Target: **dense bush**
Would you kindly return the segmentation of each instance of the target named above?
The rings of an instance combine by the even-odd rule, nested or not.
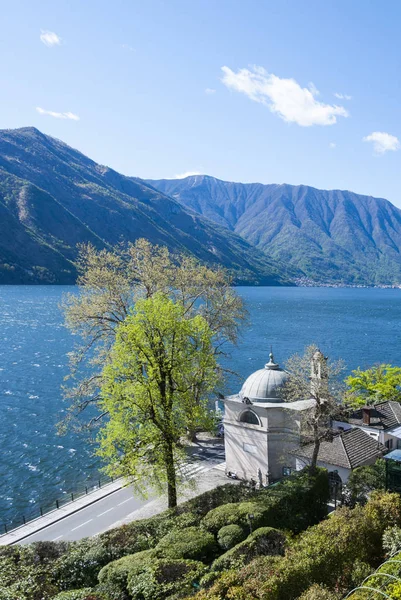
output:
[[[370,591],[368,588],[374,588],[382,590],[382,597],[385,598],[384,593],[393,600],[401,600],[401,583],[393,578],[401,578],[401,552],[379,567],[375,573],[365,581],[364,586],[368,589],[362,590],[357,590],[350,595],[350,600],[365,600],[370,596]],[[356,585],[361,585],[362,578]]]
[[[256,502],[243,502],[239,503],[229,503],[211,510],[202,520],[201,525],[208,531],[216,535],[223,526],[228,525],[235,524],[245,529],[247,527],[250,532],[250,526],[249,515],[253,515],[252,523],[256,529],[262,525],[266,508]]]
[[[53,598],[59,590],[54,582],[51,570],[52,561],[66,551],[67,545],[65,544],[58,546],[50,541],[49,543],[33,544],[29,546],[18,546],[0,547],[0,600],[46,600]]]
[[[249,513],[254,516],[252,523],[255,528],[266,526],[290,530],[297,533],[318,522],[327,515],[327,503],[329,496],[329,490],[327,474],[324,470],[318,470],[314,476],[305,471],[297,473],[276,485],[256,492],[251,501],[238,503],[227,503],[208,512],[201,522],[202,526],[215,535],[222,526],[233,524],[250,528]]]
[[[299,600],[341,600],[342,594],[330,590],[326,587],[318,584],[314,584],[300,596]]]
[[[21,547],[0,548],[0,600],[51,600],[61,592],[68,591],[72,594],[87,588],[96,588],[96,593],[114,600],[110,580],[120,581],[123,591],[117,592],[126,594],[129,570],[114,566],[110,568],[109,580],[103,572],[102,581],[98,586],[98,573],[107,565],[123,557],[136,554],[138,559],[142,552],[155,550],[164,537],[180,530],[199,527],[202,520],[208,521],[217,520],[216,514],[205,518],[209,512],[229,502],[231,507],[221,509],[220,522],[213,530],[213,535],[231,522],[234,526],[238,521],[238,511],[245,534],[249,532],[248,513],[254,514],[253,528],[260,524],[299,532],[325,516],[328,485],[326,473],[320,472],[312,478],[306,473],[296,473],[283,482],[264,490],[256,491],[243,484],[229,484],[209,491],[157,516],[128,524],[108,531],[93,538],[89,538],[76,542],[44,542]],[[200,543],[200,539],[185,541],[175,534],[181,548],[180,553],[189,556],[188,548],[197,552],[191,556],[209,561],[213,558],[209,552],[212,548],[211,537],[207,537],[209,544]],[[152,552],[141,556],[141,562],[145,563],[145,556],[152,557]],[[169,552],[160,544],[159,552],[165,554]],[[237,541],[232,534],[230,540],[225,542],[231,544]],[[170,552],[178,552],[177,547],[174,543]],[[226,514],[231,514],[229,523],[225,519]],[[201,554],[208,547],[207,554]],[[213,547],[218,548],[214,540]]]
[[[111,551],[102,542],[100,538],[94,537],[71,543],[68,553],[61,556],[55,563],[53,573],[60,590],[78,589],[86,587],[94,587],[97,583],[97,577],[99,572],[102,567],[110,562],[113,558]]]
[[[257,557],[264,555],[283,555],[286,542],[286,538],[282,531],[267,527],[263,527],[258,529],[248,536],[245,540],[241,542],[214,561],[211,567],[212,571],[223,571],[242,567]]]
[[[224,550],[228,550],[236,545],[247,537],[247,532],[245,528],[235,524],[227,525],[219,529],[217,536],[217,540],[220,547]]]
[[[204,531],[197,527],[190,527],[179,530],[174,530],[162,538],[156,547],[155,552],[157,557],[162,558],[178,559],[179,558],[201,561],[205,563],[209,563],[214,559],[218,552],[218,547],[213,535]]]
[[[154,558],[154,550],[146,550],[132,555],[128,555],[110,563],[103,567],[99,573],[98,577],[100,584],[100,588],[107,596],[111,600],[118,600],[127,596],[127,583],[129,574],[138,564],[142,565]]]
[[[130,572],[128,579],[128,590],[132,600],[164,600],[167,598],[179,598],[184,597],[194,591],[199,584],[198,582],[205,573],[207,568],[204,564],[196,561],[183,560],[155,559],[153,561],[139,565]]]
[[[73,590],[61,592],[53,599],[55,600],[104,600],[104,596],[97,593],[91,588],[83,588],[81,589]]]
[[[284,557],[266,557],[258,558],[240,571],[230,571],[224,574],[210,589],[200,594],[199,599],[212,600],[227,597],[233,600],[248,598],[268,600],[293,600],[297,598],[314,583],[325,586],[329,589],[345,591],[357,585],[383,558],[384,554],[381,541],[384,530],[389,526],[401,524],[401,497],[397,494],[381,493],[373,493],[366,506],[359,506],[352,510],[347,508],[339,509],[328,519],[302,533],[288,548]]]

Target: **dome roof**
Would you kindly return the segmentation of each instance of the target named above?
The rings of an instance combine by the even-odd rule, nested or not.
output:
[[[282,369],[274,361],[273,353],[270,353],[270,359],[263,369],[258,370],[249,376],[244,383],[239,394],[240,398],[247,398],[253,402],[281,402],[280,389],[288,378],[288,373]]]

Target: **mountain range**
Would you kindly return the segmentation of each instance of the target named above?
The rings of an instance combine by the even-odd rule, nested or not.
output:
[[[289,284],[287,269],[250,244],[242,237],[211,221],[154,188],[144,181],[124,176],[109,168],[98,164],[62,142],[30,127],[21,129],[0,131],[0,284],[19,283],[73,283],[76,278],[75,262],[78,243],[89,242],[98,248],[110,247],[119,242],[133,241],[143,236],[155,244],[166,245],[173,251],[184,251],[209,264],[223,266],[231,271],[237,283],[272,285]]]
[[[181,179],[144,180],[137,177],[128,177],[97,163],[60,141],[30,127],[14,130],[0,130],[0,283],[75,283],[77,244],[89,242],[99,249],[145,237],[153,243],[167,246],[173,251],[184,251],[209,264],[228,268],[237,284],[288,285],[294,282],[306,284],[401,285],[401,211],[386,200],[338,190],[325,191],[306,186],[227,182],[205,175],[196,175]]]
[[[196,175],[181,179],[148,181],[157,189],[228,230],[236,233],[269,256],[293,268],[300,278],[321,283],[376,285],[401,285],[401,211],[387,200],[338,190],[326,191],[303,185],[298,186],[254,183],[235,183],[223,181],[206,175]]]

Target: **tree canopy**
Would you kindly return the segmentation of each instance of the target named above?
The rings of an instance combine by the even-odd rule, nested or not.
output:
[[[231,280],[226,271],[201,264],[194,258],[185,254],[171,254],[167,248],[152,245],[147,240],[139,239],[135,243],[110,249],[97,250],[91,245],[81,246],[78,263],[80,274],[78,284],[79,293],[67,294],[63,302],[66,324],[79,341],[71,354],[69,382],[65,387],[65,395],[70,403],[68,414],[59,429],[72,425],[79,427],[99,424],[106,411],[92,413],[89,420],[79,418],[82,412],[92,405],[99,406],[103,364],[108,362],[118,327],[125,321],[136,301],[142,298],[150,298],[157,293],[162,293],[183,307],[185,319],[201,314],[212,331],[214,351],[216,355],[223,352],[226,344],[236,344],[239,328],[247,317],[242,300],[231,286]]]
[[[349,388],[346,397],[348,403],[355,407],[376,404],[383,401],[390,400],[401,402],[401,367],[393,366],[389,364],[379,364],[365,370],[359,369],[352,371],[351,375],[346,378],[346,383]]]
[[[308,399],[314,400],[314,406],[303,417],[301,424],[301,435],[303,443],[312,443],[314,448],[310,466],[313,471],[316,466],[321,441],[332,438],[331,419],[338,412],[342,397],[343,387],[339,377],[345,367],[343,361],[331,361],[323,355],[316,345],[306,347],[303,355],[297,354],[290,357],[286,364],[286,369],[289,373],[289,377],[282,389],[282,396],[285,401],[290,402]]]
[[[219,370],[213,346],[213,331],[205,318],[197,313],[188,318],[184,305],[175,302],[160,292],[148,298],[138,300],[132,312],[117,329],[115,342],[111,352],[110,361],[103,369],[100,406],[102,410],[108,413],[108,420],[102,427],[99,434],[100,448],[99,453],[108,463],[107,471],[111,475],[128,477],[142,492],[148,487],[163,489],[167,484],[169,508],[177,504],[177,483],[180,479],[180,468],[183,464],[182,437],[190,430],[197,426],[210,428],[208,400],[219,379]]]

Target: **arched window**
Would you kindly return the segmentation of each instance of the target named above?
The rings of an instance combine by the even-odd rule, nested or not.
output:
[[[240,416],[240,422],[242,422],[255,425],[260,425],[260,422],[257,416],[254,412],[250,410],[245,410]]]

